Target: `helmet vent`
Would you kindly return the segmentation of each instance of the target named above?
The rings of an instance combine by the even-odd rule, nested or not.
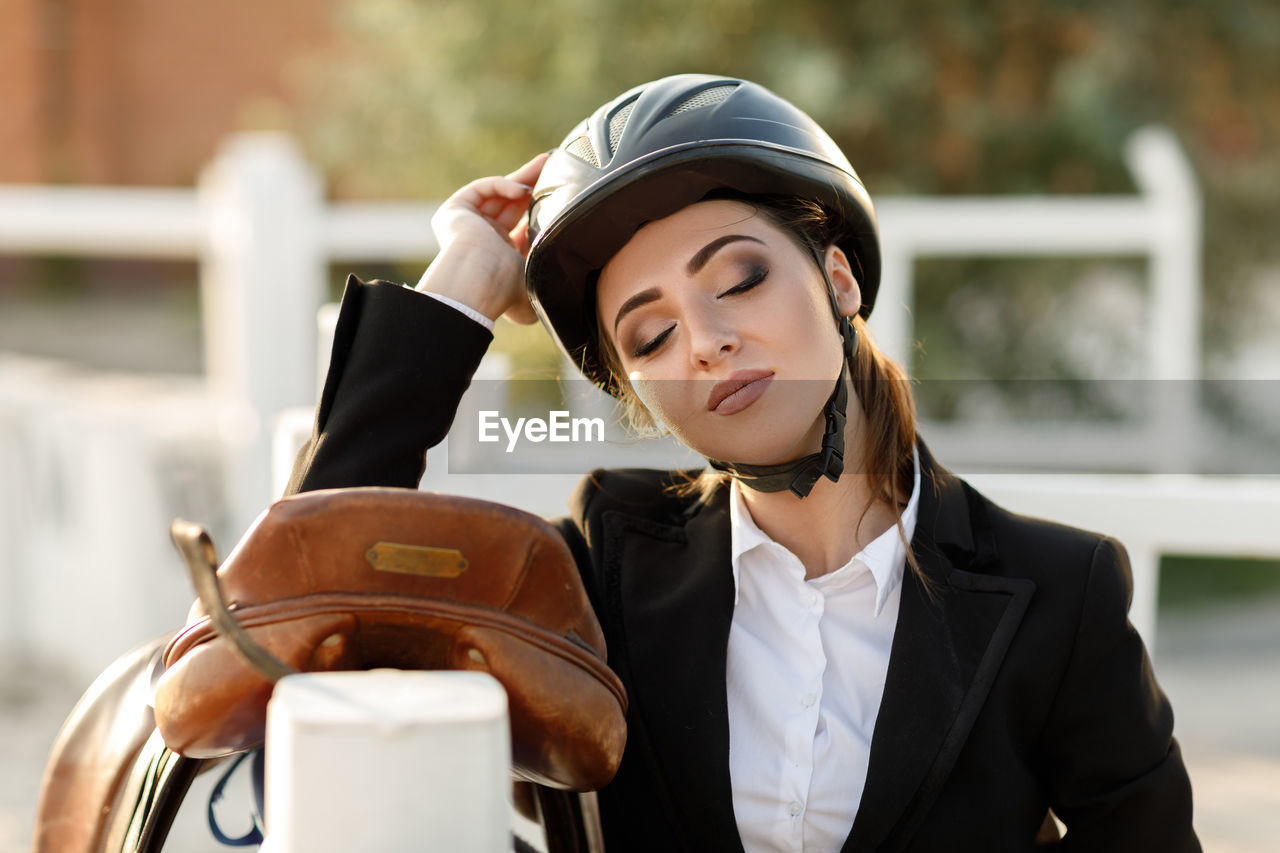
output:
[[[621,139],[634,105],[636,101],[632,100],[617,110],[611,117],[609,121],[609,152],[611,156],[616,150],[618,143]]]
[[[590,164],[595,167],[599,168],[600,164],[593,147],[589,138],[585,136],[580,136],[564,147],[568,153]]]
[[[669,113],[668,117],[693,110],[713,105],[727,99],[738,86],[737,82],[732,84],[723,84],[707,88],[693,95],[682,102]]]

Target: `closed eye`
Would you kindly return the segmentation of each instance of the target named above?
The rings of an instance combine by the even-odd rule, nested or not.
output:
[[[658,349],[675,329],[675,325],[672,325],[656,336],[648,341],[640,344],[633,350],[632,357],[637,359],[649,355]]]
[[[769,271],[762,267],[754,267],[748,277],[738,284],[730,288],[720,295],[720,299],[726,296],[744,293],[755,287],[765,280]]]
[[[746,278],[738,284],[718,295],[719,298],[746,293],[764,281],[768,275],[768,270],[761,266],[754,266]],[[677,327],[673,324],[653,338],[636,346],[632,352],[632,357],[637,359],[642,358],[655,352],[662,346],[670,335]]]

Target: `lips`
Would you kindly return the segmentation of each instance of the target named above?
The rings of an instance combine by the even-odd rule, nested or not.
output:
[[[772,371],[755,369],[736,371],[713,387],[707,399],[707,409],[721,415],[729,415],[741,411],[754,403],[765,391],[775,377]]]

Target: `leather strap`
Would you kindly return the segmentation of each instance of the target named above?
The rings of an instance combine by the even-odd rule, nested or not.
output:
[[[218,635],[227,638],[243,659],[255,670],[274,683],[287,675],[294,674],[299,671],[281,661],[257,643],[244,631],[227,606],[217,579],[218,560],[215,547],[210,536],[201,526],[177,518],[170,526],[171,537],[187,566],[194,588]]]

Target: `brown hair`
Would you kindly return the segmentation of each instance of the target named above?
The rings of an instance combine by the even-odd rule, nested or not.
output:
[[[864,473],[872,479],[871,501],[881,500],[902,511],[912,491],[916,418],[914,403],[905,371],[876,346],[861,315],[851,320],[858,335],[858,346],[850,367],[851,387],[864,413],[867,429],[863,440],[861,460],[846,459],[846,471]],[[806,253],[820,252],[833,243],[839,220],[823,206],[811,200],[786,197],[765,197],[720,193],[711,197],[740,200],[789,234]],[[655,433],[658,425],[630,385],[615,348],[597,322],[595,343],[602,363],[613,379],[626,416],[632,427],[643,433]],[[731,476],[708,466],[698,475],[674,484],[671,489],[682,496],[696,495],[705,504]],[[908,546],[907,561],[912,570],[921,576],[919,566]],[[856,256],[849,259],[861,276],[861,266]],[[900,517],[896,520],[900,536],[906,541]],[[870,509],[870,501],[862,513]]]

